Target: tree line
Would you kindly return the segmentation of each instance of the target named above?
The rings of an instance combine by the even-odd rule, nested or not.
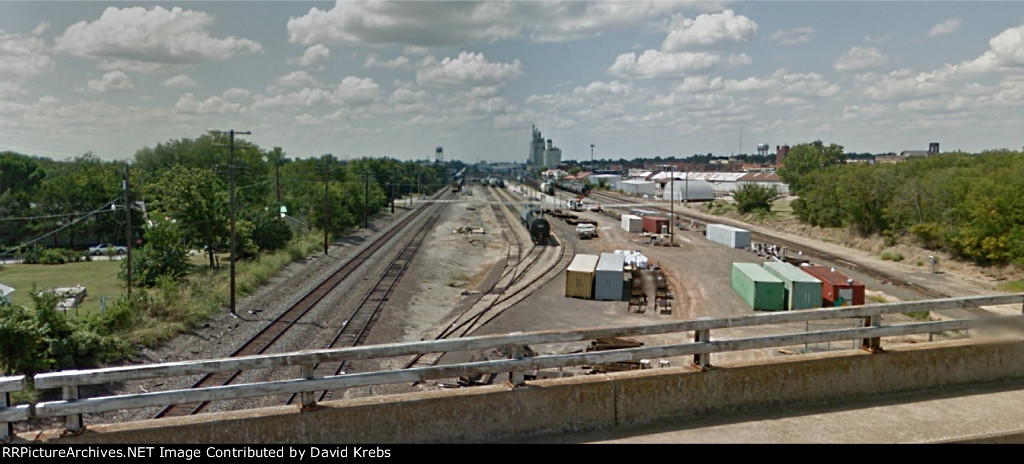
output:
[[[448,185],[450,174],[461,168],[430,162],[403,162],[387,157],[340,160],[332,155],[292,160],[278,147],[269,150],[237,141],[232,160],[226,135],[206,134],[194,139],[179,139],[138,150],[131,161],[104,161],[90,153],[63,162],[11,152],[0,152],[0,239],[5,255],[27,257],[39,252],[81,250],[94,242],[125,243],[127,214],[131,214],[133,249],[131,276],[122,264],[119,280],[138,289],[129,297],[116,298],[102,313],[68,318],[54,310],[56,299],[52,293],[23,289],[33,297],[32,307],[22,307],[0,298],[0,373],[28,373],[69,367],[86,368],[129,356],[139,344],[148,346],[195,326],[224,304],[225,294],[215,282],[213,269],[192,280],[182,277],[191,274],[187,250],[206,248],[213,268],[215,252],[228,249],[230,238],[230,184],[235,182],[236,250],[241,261],[251,260],[255,269],[261,269],[261,259],[273,253],[294,259],[306,255],[292,231],[337,234],[346,233],[386,207],[392,199],[422,192],[428,194]],[[123,182],[128,163],[130,208],[125,208]]]
[[[984,265],[1014,264],[1024,269],[1024,185],[1024,152],[1009,150],[994,150],[973,154],[957,152],[907,159],[898,163],[846,163],[840,146],[834,144],[827,146],[819,141],[793,147],[779,176],[789,184],[790,191],[800,197],[793,202],[794,213],[805,222],[822,227],[849,227],[863,235],[880,234],[893,243],[905,236],[930,249],[944,250],[957,257]]]
[[[11,152],[0,152],[0,239],[6,255],[24,251],[25,245],[60,246],[81,249],[98,242],[125,244],[125,214],[131,214],[133,239],[145,239],[147,228],[160,221],[174,220],[187,246],[222,251],[229,240],[230,184],[234,176],[236,211],[236,235],[241,256],[250,256],[262,249],[275,249],[281,246],[280,207],[287,207],[287,214],[308,229],[319,228],[335,235],[359,225],[367,216],[379,212],[392,198],[424,190],[434,191],[449,182],[444,167],[433,163],[401,162],[392,158],[364,158],[342,161],[331,155],[301,159],[291,159],[278,147],[266,151],[255,144],[237,142],[231,161],[226,134],[206,134],[194,139],[178,139],[137,150],[131,163],[129,183],[132,208],[124,209],[122,183],[127,161],[105,161],[90,153],[63,162]]]

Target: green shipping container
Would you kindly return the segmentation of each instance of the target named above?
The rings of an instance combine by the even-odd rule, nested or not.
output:
[[[778,311],[784,310],[785,289],[782,280],[768,272],[759,265],[754,263],[733,263],[732,272],[732,287],[743,299],[749,305],[755,310]]]
[[[822,282],[816,278],[804,272],[797,267],[785,262],[766,262],[763,268],[782,280],[786,291],[785,306],[787,310],[795,310],[819,308],[822,303]]]

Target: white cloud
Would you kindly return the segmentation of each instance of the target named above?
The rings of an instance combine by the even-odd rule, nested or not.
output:
[[[784,70],[780,70],[773,74],[772,79],[780,83],[780,91],[786,94],[803,96],[803,97],[826,98],[835,96],[839,92],[839,87],[824,80],[822,75],[815,73],[805,73],[807,74],[795,73],[787,74]]]
[[[106,93],[115,90],[125,90],[134,88],[134,84],[128,75],[121,71],[112,71],[104,74],[101,78],[97,79],[89,80],[87,84],[87,88],[89,92],[98,93]]]
[[[490,63],[482,53],[475,53],[462,51],[455,59],[447,57],[440,61],[431,56],[424,59],[417,70],[417,82],[430,84],[490,86],[499,84],[509,79],[523,75],[521,62],[517,59],[510,63]]]
[[[662,14],[687,7],[686,3],[657,1],[604,2],[555,1],[535,2],[513,1],[400,2],[360,2],[338,1],[330,10],[312,8],[305,15],[288,19],[287,28],[290,42],[303,44],[326,43],[428,46],[455,45],[478,41],[492,41],[528,38],[535,41],[564,41],[596,36],[609,31],[634,29]]]
[[[330,54],[330,49],[322,44],[316,44],[307,48],[301,57],[293,60],[289,60],[289,64],[296,64],[305,67],[311,67],[327,59]]]
[[[962,20],[957,17],[952,17],[932,27],[927,34],[927,37],[931,38],[936,36],[952,34],[958,30],[962,25]]]
[[[400,56],[388,61],[380,61],[377,56],[371,54],[364,63],[364,68],[370,68],[375,67],[391,69],[412,69],[412,63],[410,59],[404,56]]]
[[[257,110],[288,108],[295,107],[313,107],[331,105],[334,101],[333,93],[330,89],[310,88],[303,88],[293,92],[271,96],[256,96],[253,106]]]
[[[409,104],[418,103],[424,100],[426,96],[426,92],[421,90],[420,91],[416,91],[406,88],[397,88],[389,98],[389,102],[400,104]]]
[[[380,87],[373,79],[367,78],[359,78],[352,76],[347,76],[336,86],[334,94],[335,101],[340,104],[366,104],[374,101],[380,98]]]
[[[283,87],[320,87],[323,85],[315,77],[304,71],[295,71],[279,77],[274,80],[274,84]]]
[[[992,73],[997,72],[1004,72],[1024,66],[1024,26],[1018,26],[1003,31],[989,40],[989,49],[974,59],[965,61],[956,65],[947,65],[945,69],[933,72],[945,78]]]
[[[191,114],[218,114],[243,113],[248,110],[246,103],[249,99],[251,93],[246,89],[233,88],[225,91],[222,95],[209,98],[205,100],[199,100],[193,93],[184,93],[173,106],[173,110],[178,113]]]
[[[883,75],[877,75],[873,73],[868,73],[857,76],[857,82],[864,85],[864,94],[870,98],[882,100],[908,98],[931,95],[943,92],[946,88],[947,74],[942,72],[916,73],[908,69],[904,69]]]
[[[104,69],[117,69],[153,72],[175,67],[207,61],[226,59],[241,53],[262,52],[262,46],[253,40],[230,37],[220,39],[211,37],[207,29],[213,24],[214,18],[207,13],[182,9],[178,7],[168,10],[156,5],[151,11],[141,7],[124,8],[108,7],[97,21],[91,22],[82,21],[69,26],[63,34],[54,40],[57,49],[77,57],[86,57],[100,60],[100,67]]]
[[[730,9],[716,14],[703,14],[692,20],[685,18],[673,25],[662,45],[662,50],[669,52],[704,50],[715,50],[731,44],[748,42],[755,36],[757,29],[757,24],[745,16],[737,15]]]
[[[50,27],[50,23],[47,21],[43,21],[35,27],[32,32],[32,36],[38,36],[45,32]]]
[[[634,52],[617,55],[615,62],[606,70],[609,74],[620,77],[655,78],[680,77],[689,74],[698,74],[722,67],[748,65],[753,62],[747,54],[729,55],[723,55],[712,53],[667,53],[655,50],[646,50],[638,58]]]
[[[257,109],[269,109],[293,107],[346,106],[364,106],[380,100],[380,87],[373,79],[350,76],[345,77],[333,88],[326,87],[314,78],[303,71],[296,71],[276,79],[270,90],[274,92],[278,92],[285,88],[290,88],[306,86],[287,93],[282,93],[271,96],[256,96],[253,107]]]
[[[1019,66],[1024,65],[1024,26],[1019,26],[1005,30],[989,41],[990,49],[996,59],[1000,64],[1008,66]]]
[[[869,45],[879,45],[886,42],[892,38],[892,34],[888,33],[879,36],[875,36],[867,35],[862,40],[864,44]]]
[[[197,82],[189,76],[184,74],[180,74],[167,79],[162,83],[163,87],[184,89],[187,88],[194,88],[198,86]]]
[[[48,51],[44,40],[38,37],[19,34],[8,34],[0,29],[0,71],[23,77],[33,77],[47,73],[55,69],[56,63],[47,53]]]
[[[838,71],[846,71],[859,70],[877,67],[884,65],[889,60],[877,47],[853,46],[845,53],[834,62],[834,68]]]
[[[577,87],[572,91],[576,94],[591,97],[624,96],[630,94],[633,89],[628,85],[616,80],[607,83],[598,81],[590,84],[585,87]]]
[[[790,45],[809,42],[811,40],[811,36],[816,32],[814,28],[809,26],[805,27],[801,27],[784,30],[780,30],[772,34],[769,39],[777,42],[782,45]]]
[[[841,119],[843,120],[863,122],[870,119],[876,119],[885,116],[888,110],[885,106],[878,104],[865,105],[867,106],[853,105],[847,106],[843,108]]]

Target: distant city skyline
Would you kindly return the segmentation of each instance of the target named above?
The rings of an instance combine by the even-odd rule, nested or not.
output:
[[[448,161],[526,162],[533,124],[562,151],[562,160],[590,161],[592,144],[595,159],[755,154],[757,144],[792,145],[818,140],[843,145],[848,153],[882,153],[925,149],[935,141],[945,150],[1021,149],[1024,123],[1024,2],[672,2],[668,1],[244,2],[178,2],[0,1],[0,150],[64,160],[90,152],[105,160],[131,158],[138,149],[175,139],[199,137],[209,129],[251,131],[244,139],[268,149],[279,145],[291,158],[387,156],[403,160],[433,159],[435,147],[442,146]]]

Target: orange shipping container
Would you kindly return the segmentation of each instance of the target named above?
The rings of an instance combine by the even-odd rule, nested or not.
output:
[[[865,285],[855,281],[846,275],[827,266],[802,266],[799,268],[822,282],[822,295],[824,307],[851,305],[863,305],[865,301]]]

